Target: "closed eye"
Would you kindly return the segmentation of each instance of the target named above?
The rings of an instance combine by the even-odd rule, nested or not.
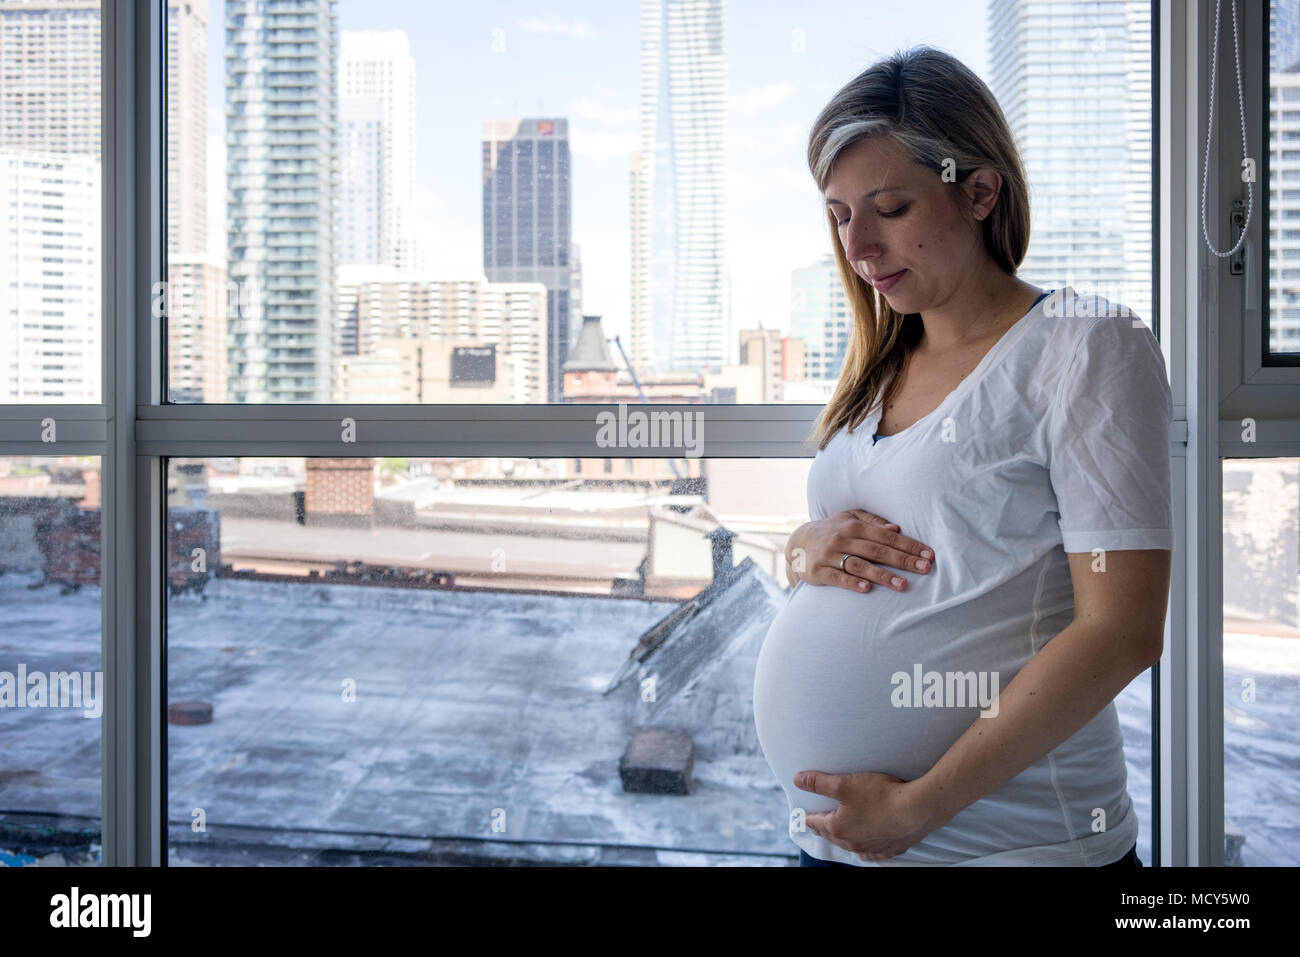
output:
[[[884,218],[894,218],[905,213],[909,207],[909,204],[905,204],[892,211],[881,211],[877,214]],[[849,218],[836,221],[838,226],[842,226],[849,222]]]

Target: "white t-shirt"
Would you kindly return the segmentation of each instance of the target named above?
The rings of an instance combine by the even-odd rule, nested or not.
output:
[[[936,551],[930,573],[903,572],[909,586],[901,593],[876,583],[866,594],[800,582],[766,634],[755,669],[754,712],[759,743],[790,801],[790,838],[813,857],[863,866],[874,866],[804,828],[794,810],[831,811],[839,802],[794,788],[792,778],[799,770],[885,772],[911,781],[929,770],[1033,655],[1073,620],[1073,591],[1066,552],[1173,548],[1170,457],[1171,396],[1159,343],[1146,325],[1099,296],[1078,297],[1069,286],[1041,300],[997,341],[977,366],[935,410],[901,432],[872,441],[881,413],[874,412],[850,434],[842,430],[815,456],[808,478],[808,505],[813,520],[853,507],[872,511]],[[1121,734],[1113,701],[1067,741],[905,852],[882,865],[1101,865],[1120,859],[1135,842],[1139,826],[1128,794]]]

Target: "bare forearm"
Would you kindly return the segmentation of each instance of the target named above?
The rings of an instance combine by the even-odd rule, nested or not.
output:
[[[1076,620],[1052,639],[1045,648],[1033,656],[999,695],[995,717],[978,717],[929,772],[916,780],[923,800],[931,807],[935,827],[943,826],[962,809],[994,791],[1080,730],[1138,675],[1152,664],[1149,643],[1115,628]]]

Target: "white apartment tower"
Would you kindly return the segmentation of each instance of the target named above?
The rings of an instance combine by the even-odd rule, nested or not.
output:
[[[100,158],[100,0],[0,0],[0,148],[35,150]]]
[[[100,3],[96,0],[0,0],[0,403],[96,403],[101,401],[101,204]]]
[[[988,8],[990,88],[1001,105],[1020,149],[1030,184],[1032,246],[1020,268],[1020,277],[1049,289],[1071,284],[1082,293],[1095,292],[1126,306],[1150,324],[1152,303],[1151,4],[1145,0],[1064,0],[1047,4],[1026,0],[990,0]]]
[[[1300,354],[1300,183],[1300,2],[1296,0],[1270,0],[1269,140],[1267,160],[1270,220],[1268,227],[1268,351],[1277,353]],[[1263,200],[1257,183],[1255,198],[1257,205]]]
[[[341,36],[339,70],[340,138],[340,178],[339,263],[387,264],[406,270],[420,269],[414,236],[415,129],[415,66],[407,36],[402,30],[384,31],[344,31]]]
[[[206,160],[207,116],[207,46],[209,0],[168,0],[166,29],[168,49],[166,64],[167,72],[167,246],[169,253],[198,257],[207,251],[207,164]]]
[[[168,0],[166,25],[167,275],[168,282],[167,391],[171,402],[226,402],[226,369],[227,297],[225,252],[208,249],[208,218],[207,157],[209,0]]]
[[[0,148],[0,403],[94,403],[101,400],[101,220],[100,161],[84,155]]]

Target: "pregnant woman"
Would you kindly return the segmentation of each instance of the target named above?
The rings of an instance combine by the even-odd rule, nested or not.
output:
[[[944,53],[922,46],[871,66],[837,94],[814,123],[808,151],[811,172],[825,198],[834,252],[854,320],[840,381],[816,425],[817,452],[807,480],[811,521],[793,534],[787,553],[794,590],[766,636],[757,662],[753,702],[758,739],[790,802],[789,834],[807,865],[1135,865],[1138,823],[1129,795],[1115,696],[1161,657],[1173,540],[1168,437],[1173,406],[1159,345],[1147,326],[1120,305],[1067,288],[1041,290],[1015,277],[1029,241],[1028,188],[1013,137],[993,95],[969,69]]]

